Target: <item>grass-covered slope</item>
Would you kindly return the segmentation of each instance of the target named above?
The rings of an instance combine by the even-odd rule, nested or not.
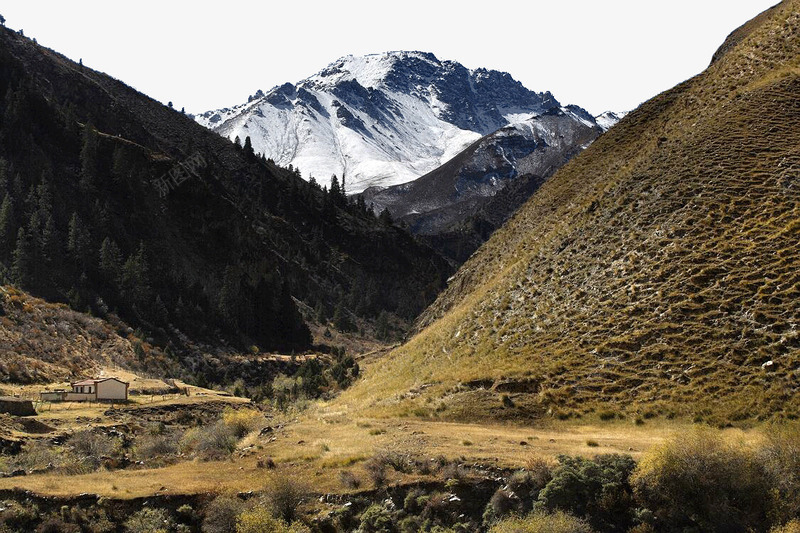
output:
[[[456,418],[481,417],[581,416],[593,412],[688,416],[723,423],[768,416],[800,417],[800,245],[800,1],[786,1],[733,33],[704,73],[646,102],[561,170],[463,266],[419,322],[419,334],[371,368],[362,383],[345,398],[384,412],[412,412]]]

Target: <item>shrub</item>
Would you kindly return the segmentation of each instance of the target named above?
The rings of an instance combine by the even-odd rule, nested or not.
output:
[[[258,411],[251,409],[245,409],[235,410],[228,407],[223,414],[222,419],[223,423],[229,428],[237,439],[241,439],[249,433],[257,428],[258,424],[264,420],[263,415]]]
[[[224,459],[231,455],[236,448],[237,439],[230,427],[220,420],[208,427],[203,427],[193,428],[185,433],[180,444],[182,451],[196,453],[201,459],[210,460]]]
[[[412,471],[416,463],[408,456],[396,452],[382,451],[375,456],[376,460],[381,462],[398,472],[404,473],[408,473]]]
[[[239,498],[230,496],[217,496],[206,508],[202,528],[203,533],[227,533],[235,530],[238,515],[243,511],[244,504]]]
[[[721,436],[708,430],[697,430],[688,434],[681,435],[649,451],[639,464],[632,478],[632,484],[641,503],[651,511],[660,529],[694,529],[704,531],[730,531],[765,530],[769,488],[753,453],[744,447],[726,443]]]
[[[559,456],[559,466],[554,470],[552,479],[539,493],[534,509],[549,511],[561,510],[586,519],[596,528],[603,531],[612,530],[625,530],[632,524],[634,503],[629,478],[636,465],[631,456],[617,455],[600,455],[593,460],[577,457]]]
[[[375,456],[365,462],[364,466],[372,483],[375,488],[380,488],[385,484],[387,479],[386,468],[386,464],[383,458],[379,456]]]
[[[359,488],[361,483],[359,479],[350,471],[341,471],[339,475],[340,482],[345,488],[349,489],[354,490]]]
[[[365,533],[391,533],[395,531],[393,518],[390,512],[379,504],[373,504],[362,513],[359,531]]]
[[[421,489],[417,488],[408,492],[404,500],[403,510],[410,514],[419,514],[425,507],[431,496],[427,494]]]
[[[508,487],[512,491],[519,497],[522,511],[527,512],[531,510],[533,503],[538,497],[539,492],[545,487],[552,477],[548,468],[545,463],[546,472],[534,472],[526,470],[516,472],[508,479]]]
[[[530,475],[531,482],[535,485],[537,491],[545,487],[552,478],[552,470],[549,462],[539,457],[533,457],[527,461],[525,468],[526,472]]]
[[[235,533],[310,533],[310,530],[305,526],[299,523],[293,523],[289,526],[285,521],[274,517],[264,506],[255,506],[243,511],[239,516],[236,522]]]
[[[790,427],[772,428],[768,431],[766,441],[757,454],[757,458],[765,473],[771,492],[772,500],[769,513],[772,523],[784,523],[793,518],[800,516],[800,428],[796,425]]]
[[[66,523],[62,518],[56,517],[51,517],[44,520],[36,529],[36,533],[80,533],[81,529],[78,525]]]
[[[530,515],[525,518],[512,518],[501,522],[497,524],[490,529],[490,533],[592,533],[592,529],[589,524],[582,520],[560,511],[550,514],[537,512]]]
[[[86,430],[75,434],[68,441],[73,453],[89,466],[95,468],[100,467],[102,457],[109,457],[120,452],[121,447],[121,443],[120,439]]]
[[[298,509],[309,489],[307,489],[297,482],[290,478],[285,476],[273,475],[265,489],[265,499],[268,509],[276,516],[290,523],[296,518],[297,509]]]
[[[0,529],[5,527],[12,531],[30,531],[34,530],[36,524],[40,521],[41,517],[39,508],[35,505],[21,505],[13,501],[12,504],[6,508],[0,516]]]
[[[41,469],[46,467],[50,464],[57,465],[62,461],[62,457],[58,449],[46,441],[31,441],[23,448],[22,452],[8,461],[9,464],[3,468],[10,470],[19,468],[26,470]]]
[[[179,450],[179,443],[182,437],[181,432],[148,432],[137,439],[134,451],[136,458],[140,460],[147,460],[159,457],[166,457],[176,455]]]
[[[166,511],[162,509],[144,508],[131,515],[125,523],[125,531],[132,533],[166,533],[170,531],[173,526],[172,522]]]
[[[467,474],[466,470],[462,466],[457,463],[447,463],[442,469],[442,475],[445,480],[453,480],[457,482],[461,482],[466,478]]]
[[[500,487],[493,495],[487,505],[483,515],[483,522],[485,526],[490,526],[500,519],[513,512],[518,513],[523,508],[519,497],[513,492]]]

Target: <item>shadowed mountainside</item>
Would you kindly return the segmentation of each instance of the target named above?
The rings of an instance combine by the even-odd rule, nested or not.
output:
[[[307,183],[298,176],[209,131],[177,111],[152,100],[119,81],[70,60],[9,29],[0,28],[0,258],[0,283],[13,282],[35,295],[102,316],[115,310],[124,321],[148,331],[159,345],[173,344],[173,353],[187,346],[186,338],[243,349],[255,345],[268,350],[303,350],[311,341],[304,319],[328,320],[336,309],[345,322],[368,323],[384,311],[410,321],[433,299],[451,270],[443,259],[402,230],[383,224],[364,208]],[[164,180],[178,170],[184,175],[167,188]],[[305,303],[305,318],[298,311],[297,301]]]

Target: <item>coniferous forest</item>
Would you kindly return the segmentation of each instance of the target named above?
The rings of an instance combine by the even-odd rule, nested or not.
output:
[[[370,325],[385,311],[408,322],[436,295],[450,269],[444,260],[387,220],[380,220],[360,201],[348,201],[343,186],[335,176],[324,186],[302,180],[299,170],[281,168],[253,151],[249,141],[232,143],[209,132],[178,111],[164,107],[117,81],[45,49],[53,60],[40,71],[25,69],[25,59],[39,52],[35,43],[3,28],[4,45],[0,57],[0,197],[0,266],[4,282],[13,282],[36,295],[96,314],[114,313],[170,343],[176,330],[200,339],[220,335],[237,346],[257,345],[263,349],[300,350],[310,347],[311,337],[297,305],[317,312],[308,314],[311,319],[337,319],[346,329],[361,320]]]

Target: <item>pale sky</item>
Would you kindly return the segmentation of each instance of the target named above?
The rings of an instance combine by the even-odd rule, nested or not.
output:
[[[471,69],[483,67],[507,72],[532,91],[551,91],[562,104],[577,103],[596,115],[606,110],[631,110],[642,102],[702,71],[709,63],[713,53],[731,31],[770,6],[778,0],[548,0],[466,2],[427,0],[382,1],[342,0],[260,1],[228,0],[224,2],[131,0],[10,0],[0,7],[8,26],[77,61],[115,77],[158,100],[193,113],[244,103],[249,95],[288,82],[294,83],[314,74],[341,56],[404,50],[432,51],[440,60],[456,60]]]

